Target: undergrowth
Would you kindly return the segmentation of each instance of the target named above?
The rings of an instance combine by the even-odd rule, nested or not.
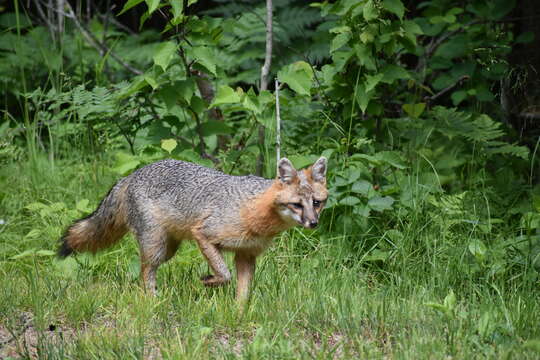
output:
[[[195,246],[185,243],[177,255],[158,272],[159,295],[154,298],[145,294],[139,283],[137,245],[130,235],[118,245],[95,256],[81,255],[62,262],[53,256],[62,231],[71,221],[90,212],[118,177],[110,171],[111,162],[105,159],[89,162],[57,161],[53,167],[47,160],[38,160],[34,166],[11,163],[0,170],[0,201],[2,212],[0,259],[0,357],[101,359],[118,358],[291,358],[506,358],[533,359],[538,357],[540,312],[538,281],[533,269],[521,269],[525,273],[498,277],[474,270],[478,266],[466,240],[471,234],[465,227],[445,227],[434,213],[417,213],[401,219],[378,240],[389,241],[388,232],[395,230],[403,234],[390,258],[384,261],[374,261],[355,249],[370,241],[368,234],[356,233],[331,234],[324,231],[291,230],[275,240],[274,246],[259,259],[252,298],[244,312],[239,311],[234,301],[234,285],[216,289],[205,288],[198,279],[209,270]],[[511,236],[503,226],[495,236]],[[331,209],[322,217],[332,217]]]

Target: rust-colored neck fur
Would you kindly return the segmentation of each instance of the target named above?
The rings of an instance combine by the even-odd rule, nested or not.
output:
[[[242,211],[241,216],[246,226],[246,229],[249,237],[256,237],[271,238],[290,227],[280,216],[277,211],[275,203],[276,193],[280,190],[282,185],[276,180],[266,191],[256,198],[247,206]]]

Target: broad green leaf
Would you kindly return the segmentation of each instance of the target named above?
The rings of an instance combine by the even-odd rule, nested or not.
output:
[[[117,16],[122,14],[124,13],[133,7],[139,4],[145,0],[129,0],[124,6],[120,12],[120,13],[117,14]]]
[[[200,125],[202,126],[201,127],[201,131],[204,136],[209,136],[219,134],[228,134],[232,133],[232,130],[225,122],[221,121],[214,120],[210,120]]]
[[[362,32],[359,37],[362,42],[362,43],[366,44],[370,43],[374,41],[375,37],[369,30],[366,30]]]
[[[399,18],[402,19],[404,14],[405,9],[403,3],[399,0],[383,0],[382,5],[383,8],[388,11],[394,14]]]
[[[293,163],[293,165],[296,169],[300,169],[306,167],[310,165],[315,161],[316,161],[317,157],[313,155],[292,155],[287,158]]]
[[[352,186],[351,191],[360,194],[367,196],[373,188],[372,184],[365,180],[360,180],[355,182]]]
[[[255,113],[256,114],[260,114],[262,111],[259,99],[251,87],[246,94],[245,94],[243,99],[242,102],[243,107]]]
[[[173,58],[175,54],[177,47],[176,43],[172,42],[173,41],[169,41],[160,44],[157,49],[153,57],[154,63],[159,66],[165,71]]]
[[[362,83],[357,86],[356,93],[356,100],[363,114],[365,112],[371,98],[372,94],[372,92],[366,92],[365,87]]]
[[[487,249],[483,242],[478,239],[474,239],[469,243],[468,248],[470,253],[476,258],[480,261],[482,261],[485,257]]]
[[[190,104],[191,108],[195,113],[200,114],[207,109],[207,105],[203,99],[201,97],[197,96],[192,96]]]
[[[392,197],[388,196],[383,197],[379,196],[378,196],[371,198],[368,202],[368,206],[374,210],[380,212],[384,211],[385,210],[390,210],[395,200]]]
[[[173,15],[173,21],[175,21],[179,19],[183,14],[183,0],[169,0],[169,2],[171,6],[171,11]]]
[[[145,74],[144,77],[144,79],[148,85],[149,85],[155,90],[158,86],[158,84],[155,78],[150,74]]]
[[[113,171],[121,175],[125,175],[133,170],[140,164],[140,160],[134,156],[124,153],[116,153],[116,163],[114,168],[112,168]]]
[[[175,83],[175,87],[178,94],[181,99],[185,100],[185,102],[189,104],[196,90],[196,85],[194,80],[190,78],[190,79],[180,81]]]
[[[464,90],[459,90],[452,93],[451,98],[454,106],[458,106],[461,102],[467,98],[467,92]]]
[[[221,85],[218,89],[214,99],[212,103],[209,107],[215,107],[224,104],[239,103],[241,99],[238,93],[236,92],[230,87],[226,85]]]
[[[209,47],[204,46],[193,47],[192,52],[194,57],[196,61],[207,69],[211,73],[216,76],[216,63],[218,62],[215,56],[213,49]]]
[[[160,1],[161,0],[145,0],[146,3],[148,7],[148,13],[151,14],[158,8]]]
[[[384,74],[380,73],[376,75],[366,75],[365,90],[367,92],[368,92],[375,88],[377,84],[381,81],[384,76]]]
[[[335,36],[333,40],[330,48],[330,52],[333,52],[338,49],[345,45],[349,41],[351,37],[351,33],[349,32],[342,32],[344,33],[340,33],[336,36]]]
[[[457,302],[455,294],[451,288],[447,296],[445,297],[444,302],[444,306],[450,310],[451,311],[453,311],[455,309],[456,303]]]
[[[381,73],[385,75],[383,77],[380,81],[386,83],[390,84],[399,79],[409,79],[410,75],[407,70],[403,68],[400,66],[389,64],[382,68]]]
[[[342,199],[338,202],[340,205],[353,206],[354,206],[360,203],[361,201],[357,197],[353,196],[346,196],[346,197]]]
[[[167,85],[160,88],[156,95],[162,99],[166,106],[168,110],[171,110],[176,103],[177,97],[178,99],[178,94],[174,86],[172,85]]]
[[[168,152],[170,154],[177,146],[177,141],[174,139],[162,139],[161,142],[161,148]]]
[[[313,76],[313,72],[309,64],[303,61],[299,61],[292,64],[286,66],[281,69],[278,73],[278,80],[283,83],[285,83],[290,87],[296,92],[303,95],[310,95],[311,88]]]
[[[413,118],[417,118],[421,116],[425,109],[426,105],[426,103],[417,103],[415,104],[403,104],[402,107],[405,112],[411,117]]]
[[[380,160],[389,164],[394,167],[399,169],[403,169],[407,168],[407,166],[405,162],[399,153],[395,151],[383,151],[376,153],[375,157],[379,160]]]
[[[378,12],[375,5],[372,0],[368,0],[363,6],[363,16],[366,21],[369,21],[377,18],[378,14]]]

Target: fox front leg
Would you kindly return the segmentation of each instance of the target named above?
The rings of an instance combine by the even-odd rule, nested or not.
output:
[[[237,274],[237,279],[236,300],[241,303],[245,302],[249,298],[250,287],[253,277],[255,269],[255,256],[248,254],[240,253],[235,254],[235,263]]]
[[[206,259],[214,274],[204,277],[201,279],[206,286],[219,286],[228,283],[231,279],[231,275],[224,260],[222,253],[215,245],[210,243],[207,238],[199,234],[195,236],[196,241],[201,252]]]

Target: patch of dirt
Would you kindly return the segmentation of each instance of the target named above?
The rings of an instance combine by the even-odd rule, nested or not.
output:
[[[0,359],[11,357],[16,359],[23,358],[38,359],[40,350],[38,347],[40,343],[45,343],[54,345],[62,343],[69,339],[73,338],[75,331],[70,328],[65,328],[59,324],[50,324],[47,328],[40,331],[36,328],[33,314],[29,312],[22,312],[18,319],[12,324],[0,324]]]

